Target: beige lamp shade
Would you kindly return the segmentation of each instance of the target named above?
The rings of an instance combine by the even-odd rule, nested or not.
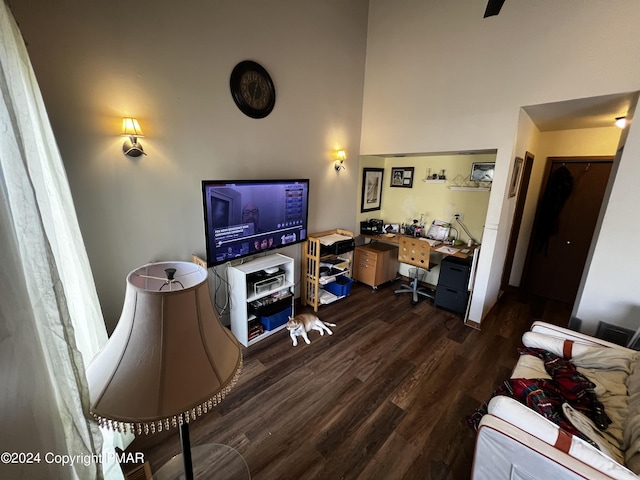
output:
[[[129,117],[124,117],[122,123],[122,136],[139,137],[144,137],[144,134],[141,128],[137,119]]]
[[[102,426],[147,433],[170,428],[195,419],[219,403],[236,382],[242,365],[241,349],[233,334],[221,324],[211,302],[206,270],[196,264],[187,262],[160,262],[141,267],[128,274],[123,310],[119,321],[107,344],[92,361],[87,371],[92,413]]]

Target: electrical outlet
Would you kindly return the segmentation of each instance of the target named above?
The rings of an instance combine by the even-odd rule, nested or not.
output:
[[[464,214],[462,213],[456,213],[452,216],[454,216],[454,219],[461,221],[464,219]]]

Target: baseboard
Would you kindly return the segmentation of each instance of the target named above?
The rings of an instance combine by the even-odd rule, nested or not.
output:
[[[481,324],[477,322],[467,319],[464,322],[465,325],[480,331],[481,329]]]

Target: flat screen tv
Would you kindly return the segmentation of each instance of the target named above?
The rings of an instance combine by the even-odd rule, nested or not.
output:
[[[309,179],[285,180],[203,180],[202,185],[207,263],[209,267],[240,258],[304,241],[307,237]]]

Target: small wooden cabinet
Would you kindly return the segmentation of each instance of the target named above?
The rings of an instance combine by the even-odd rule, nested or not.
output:
[[[387,243],[379,242],[376,242],[356,247],[353,269],[353,275],[355,279],[376,289],[379,285],[397,278],[398,274],[398,247]]]

